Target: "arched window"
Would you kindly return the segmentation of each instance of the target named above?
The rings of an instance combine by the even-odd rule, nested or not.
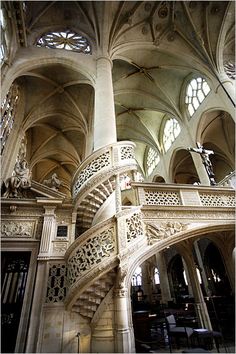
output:
[[[142,284],[142,270],[140,266],[138,266],[135,271],[132,278],[132,286],[141,286]]]
[[[156,266],[154,269],[154,280],[155,284],[160,284],[159,273],[158,269]]]
[[[43,34],[36,44],[39,47],[44,47],[54,49],[63,49],[71,51],[73,51],[86,54],[90,54],[91,52],[91,47],[87,39],[84,37],[70,30],[65,30],[63,31],[54,31]]]
[[[186,93],[185,102],[187,106],[190,116],[192,116],[198,108],[210,91],[210,88],[205,79],[204,79],[200,77],[190,80],[192,81],[188,84]]]
[[[163,141],[165,152],[169,149],[175,140],[178,136],[181,130],[180,126],[178,122],[175,118],[170,118],[166,123],[164,128]]]
[[[1,106],[1,121],[0,125],[1,131],[1,153],[2,153],[6,144],[9,135],[13,126],[17,107],[17,105],[19,97],[19,90],[17,85],[13,84],[10,89],[8,93],[4,99]]]
[[[152,175],[151,174],[155,168],[158,164],[160,160],[160,158],[158,154],[154,149],[150,148],[149,148],[147,156],[147,169],[148,175]]]

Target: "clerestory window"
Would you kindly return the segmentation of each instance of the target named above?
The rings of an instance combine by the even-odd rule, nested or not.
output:
[[[174,118],[170,118],[172,119],[167,120],[164,128],[163,139],[163,143],[165,151],[166,152],[167,152],[180,133],[181,129],[179,124],[177,120]]]
[[[208,84],[204,78],[200,77],[190,80],[192,81],[188,84],[186,93],[185,102],[187,106],[188,111],[190,115],[191,116],[195,113],[198,108],[210,91],[210,88]]]
[[[158,154],[154,149],[150,148],[149,148],[147,156],[147,169],[148,175],[152,175],[151,174],[155,168],[158,164],[160,160],[160,158]]]
[[[17,105],[19,98],[19,90],[17,85],[13,84],[10,89],[3,101],[1,107],[1,120],[0,124],[1,132],[1,154],[3,153],[8,137],[12,129],[14,122],[15,116],[17,109]]]
[[[54,49],[65,49],[65,50],[77,52],[87,54],[91,54],[91,47],[87,39],[79,34],[74,32],[70,30],[65,30],[63,31],[54,31],[43,34],[36,44],[39,47],[44,47]]]

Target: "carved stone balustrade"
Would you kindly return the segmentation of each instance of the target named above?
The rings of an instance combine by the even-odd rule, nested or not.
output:
[[[230,208],[235,208],[235,193],[232,188],[224,187],[216,187],[188,185],[146,183],[132,183],[132,187],[137,190],[137,204],[144,206],[149,206],[168,207],[181,209],[182,205],[186,210],[186,207],[202,207],[223,208],[221,207]]]
[[[77,224],[80,233],[82,233],[91,227],[96,213],[101,207],[107,199],[111,196],[115,189],[116,185],[116,173],[122,174],[128,171],[133,171],[137,169],[137,165],[135,159],[134,150],[135,144],[131,142],[118,142],[118,143],[107,146],[96,151],[85,160],[83,162],[73,177],[72,188],[72,196],[73,196],[78,217]]]
[[[92,314],[96,313],[96,308],[95,304],[100,304],[113,285],[114,271],[121,260],[125,259],[127,255],[147,245],[147,240],[145,236],[145,227],[142,221],[142,215],[140,211],[140,207],[130,207],[118,213],[116,216],[96,225],[78,237],[74,243],[70,246],[65,255],[67,267],[67,288],[66,305],[74,310],[84,315],[87,311],[87,317],[92,318]],[[86,302],[87,309],[78,306],[85,294],[89,294],[89,301]],[[99,278],[98,284],[94,280]]]
[[[73,178],[72,185],[72,195],[75,200],[77,200],[77,198],[81,199],[81,195],[92,190],[98,185],[117,173],[118,172],[124,172],[128,170],[136,170],[137,166],[135,159],[134,150],[135,144],[131,142],[122,141],[115,144],[109,145],[96,151],[86,159],[85,159],[76,172]]]

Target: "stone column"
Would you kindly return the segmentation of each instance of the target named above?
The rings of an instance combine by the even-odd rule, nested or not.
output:
[[[197,275],[196,267],[193,256],[191,252],[185,252],[185,254],[183,254],[186,264],[188,268],[189,276],[191,280],[191,284],[195,301],[197,317],[198,317],[199,323],[202,328],[206,328],[212,331],[212,327],[211,323],[206,304],[205,302]]]
[[[94,124],[94,151],[109,144],[115,143],[117,141],[116,126],[116,121],[114,103],[114,99],[112,77],[112,63],[109,57],[102,56],[97,59],[97,74],[95,90],[95,101]]]
[[[187,282],[189,284],[187,284],[189,296],[191,296],[192,298],[193,294],[192,288],[191,284],[191,281],[189,275],[188,268],[185,261],[183,257],[182,256],[182,261],[186,276]]]
[[[198,243],[196,240],[193,245],[194,245],[195,252],[197,259],[198,264],[200,268],[200,271],[202,280],[206,294],[209,296],[211,295],[209,289],[210,291],[207,276],[205,270],[205,269],[202,258]]]
[[[194,152],[190,152],[195,166],[197,172],[199,177],[200,183],[203,185],[210,185],[210,180],[205,168],[202,162],[202,158],[201,158],[200,154]]]
[[[147,301],[150,303],[152,302],[152,296],[153,288],[152,283],[151,270],[151,265],[146,261],[141,265],[142,271],[142,286],[144,293],[146,296]]]
[[[163,251],[155,255],[156,259],[157,267],[159,271],[160,284],[162,300],[162,303],[167,304],[169,303],[167,302],[172,300],[169,283],[166,264]]]
[[[118,353],[128,353],[132,352],[132,348],[134,348],[131,338],[132,338],[129,323],[128,313],[129,315],[128,306],[128,301],[131,301],[128,297],[128,289],[124,287],[122,288],[118,288],[114,289],[115,316],[115,351]]]
[[[219,84],[216,90],[216,93],[218,93],[224,102],[230,113],[233,119],[235,120],[235,106],[234,106],[236,100],[235,89],[235,82],[228,77],[226,73],[220,73],[218,77],[219,83]]]

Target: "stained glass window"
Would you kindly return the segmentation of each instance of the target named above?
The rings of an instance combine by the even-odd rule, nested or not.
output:
[[[198,108],[210,91],[210,88],[205,79],[204,79],[200,77],[192,79],[187,88],[186,93],[185,102],[187,106],[190,116],[192,116]]]
[[[63,49],[71,51],[73,51],[86,54],[90,54],[91,52],[91,47],[87,39],[84,37],[70,30],[66,30],[64,31],[54,31],[43,34],[39,40],[37,41],[36,45],[40,47],[44,47],[54,49]]]
[[[1,132],[1,154],[3,153],[8,137],[12,129],[14,122],[17,106],[17,105],[19,98],[19,90],[17,85],[13,84],[10,89],[8,93],[4,99],[1,106],[1,120],[0,124]]]
[[[164,128],[163,141],[165,151],[169,151],[168,150],[171,146],[180,133],[181,129],[179,124],[177,120],[174,118],[172,118],[168,120],[167,121]]]
[[[147,158],[147,169],[148,175],[150,175],[158,164],[160,160],[160,158],[158,154],[154,149],[150,148],[149,147]]]

